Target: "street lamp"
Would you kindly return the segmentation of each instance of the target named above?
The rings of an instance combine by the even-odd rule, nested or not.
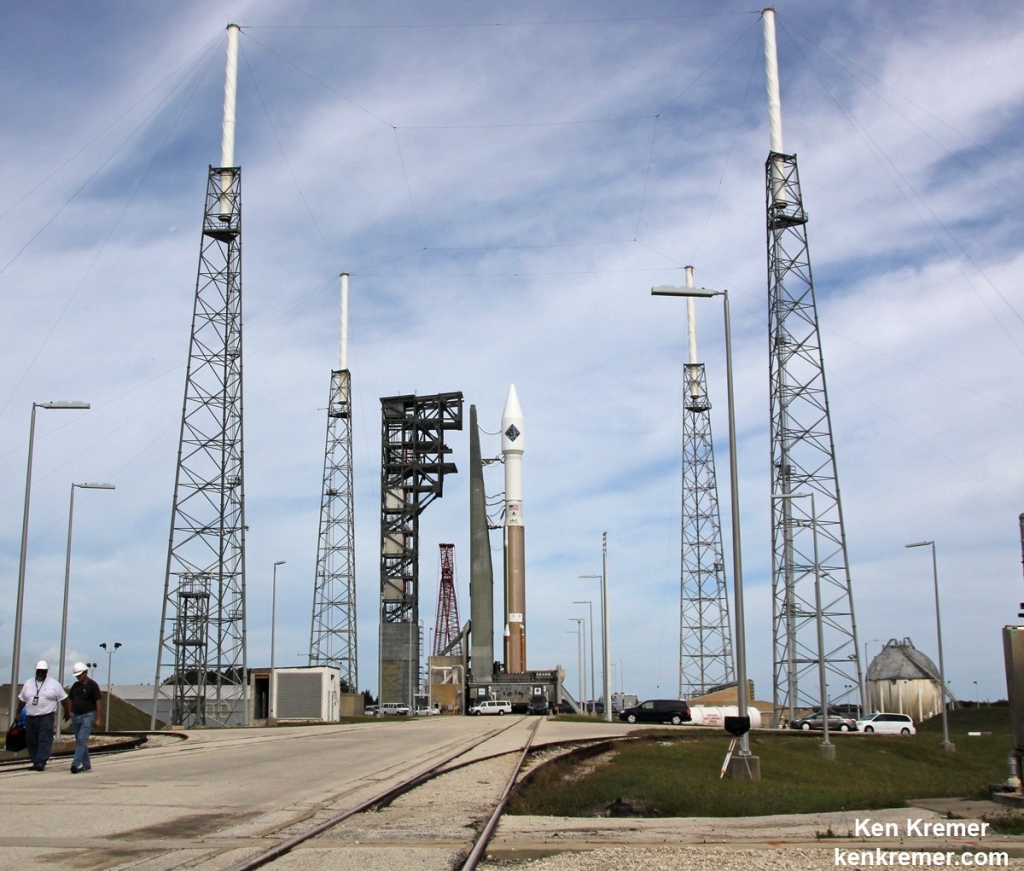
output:
[[[823,736],[820,753],[823,759],[835,760],[835,747],[829,742],[828,699],[825,666],[825,652],[823,634],[821,593],[821,577],[818,547],[817,520],[814,492],[794,493],[772,494],[771,500],[793,500],[803,498],[810,498],[814,569],[815,615],[818,649],[819,688],[822,712]],[[792,708],[795,687],[790,687],[790,704]],[[793,655],[791,642],[790,646],[790,657]]]
[[[80,484],[72,483],[70,493],[69,518],[66,557],[66,562],[60,647],[59,679],[63,684],[66,661],[66,640],[68,615],[72,533],[75,488],[113,490],[116,485],[97,483],[84,483]],[[60,718],[57,718],[57,736],[61,734]]]
[[[32,463],[36,409],[89,409],[91,404],[84,402],[61,402],[33,403],[31,412],[29,440],[21,542],[12,655],[12,664],[9,713],[12,719],[16,710],[18,691],[18,680],[25,578],[31,483]],[[63,681],[63,674],[58,678]]]
[[[875,706],[869,703],[869,699],[867,685],[867,673],[869,666],[867,650],[868,643],[882,643],[884,649],[885,639],[875,638],[863,642],[864,656],[864,668],[862,673],[863,685],[861,689],[861,699],[863,707],[863,714],[866,716]]]
[[[583,705],[582,697],[584,692],[582,672],[582,659],[583,655],[582,632],[580,625],[582,618],[569,618],[577,623],[577,628],[573,630],[565,630],[569,634],[577,634],[578,662],[578,701],[580,705]]]
[[[587,706],[584,698],[586,682],[586,660],[584,640],[585,636],[585,618],[574,617],[569,619],[576,622],[579,635],[579,692],[580,694],[579,699],[584,708],[584,712],[587,712]]]
[[[937,636],[939,657],[939,673],[941,689],[942,718],[943,730],[943,740],[940,745],[946,752],[955,752],[955,745],[949,741],[947,710],[947,691],[944,673],[943,647],[942,642],[937,565],[936,548],[934,541],[922,541],[904,545],[908,548],[913,548],[927,546],[931,547],[932,554]]]
[[[112,654],[123,645],[120,643],[116,642],[109,648],[107,643],[101,643],[99,646],[108,652],[108,675],[107,694],[105,708],[105,724],[104,731],[109,732],[110,728],[111,688],[112,690]]]
[[[726,366],[731,492],[731,516],[734,571],[734,603],[736,634],[734,641],[736,665],[738,716],[748,717],[748,691],[745,646],[745,628],[743,594],[739,501],[738,490],[738,469],[730,312],[728,290],[718,291],[704,288],[660,286],[651,288],[652,295],[700,298],[722,297],[723,301]],[[752,768],[749,764],[751,757],[748,732],[739,739],[739,756],[747,759],[746,772],[751,780],[760,780],[759,761]]]
[[[272,620],[270,666],[270,702],[268,708],[268,723],[276,722],[276,690],[275,657],[276,611],[276,581],[277,567],[287,562],[282,560],[273,563],[272,600]]]
[[[593,624],[593,609],[591,600],[574,600],[572,604],[587,604],[589,608],[590,644],[590,667],[591,689],[591,695],[595,702],[595,715],[596,713],[596,700],[595,675],[594,629]]]
[[[602,646],[602,693],[604,709],[603,719],[607,722],[611,722],[610,654],[608,601],[607,596],[608,577],[607,562],[607,532],[603,532],[602,537],[602,571],[600,575],[594,574],[578,575],[582,579],[601,579]]]

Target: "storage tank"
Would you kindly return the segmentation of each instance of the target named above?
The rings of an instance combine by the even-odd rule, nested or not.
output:
[[[928,656],[916,649],[908,637],[902,640],[890,639],[868,667],[865,676],[866,681],[868,712],[892,712],[908,714],[918,722],[940,713],[942,708],[942,696],[938,668]]]
[[[692,725],[704,726],[718,728],[724,728],[724,717],[729,716],[738,716],[738,706],[711,706],[697,705],[690,708]],[[751,729],[762,728],[761,714],[758,709],[748,706],[747,711],[750,721]]]

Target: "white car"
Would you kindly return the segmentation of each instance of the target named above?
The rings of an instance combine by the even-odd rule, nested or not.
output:
[[[440,715],[440,710],[433,707],[421,706],[416,709],[415,713],[418,716]]]
[[[863,733],[896,734],[907,736],[917,734],[914,723],[910,715],[895,713],[874,713],[857,720],[857,729]]]
[[[477,703],[468,709],[468,713],[472,715],[498,715],[511,714],[513,709],[510,701],[485,700]]]

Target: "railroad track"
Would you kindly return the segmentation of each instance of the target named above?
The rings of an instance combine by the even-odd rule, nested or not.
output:
[[[75,803],[78,790],[103,790],[121,815],[78,824],[74,835],[18,835],[13,829],[0,836],[0,856],[11,850],[28,850],[44,859],[66,849],[65,859],[98,869],[237,871],[265,867],[278,871],[327,868],[372,871],[408,866],[471,871],[481,859],[515,785],[523,780],[526,762],[546,721],[536,718],[506,717],[477,721],[474,728],[436,729],[417,754],[404,739],[399,724],[383,724],[384,748],[397,738],[396,752],[380,752],[376,740],[366,745],[366,726],[351,727],[369,758],[353,761],[353,775],[332,776],[339,762],[344,767],[347,742],[337,737],[348,729],[279,731],[234,736],[214,733],[192,736],[184,745],[156,747],[133,763],[100,765],[98,775],[88,780],[24,774],[25,762],[9,768],[18,809],[60,797]],[[306,783],[286,775],[282,788],[268,784],[266,795],[251,766],[267,764],[269,776],[278,776],[293,752],[301,768],[322,754],[323,765],[310,768]],[[250,794],[237,800],[230,791],[234,783],[244,783]],[[592,744],[592,737],[557,741],[560,746]],[[224,766],[224,750],[235,752],[234,762]],[[219,778],[208,793],[203,787],[208,776]],[[269,804],[266,797],[279,795],[281,804]]]
[[[359,816],[388,808],[399,798],[430,781],[486,759],[506,756],[510,753],[506,748],[493,756],[460,763],[460,759],[520,724],[516,722],[493,730],[454,750],[439,761],[432,762],[424,768],[378,794],[351,807],[334,811],[325,819],[308,819],[298,826],[301,830],[275,845],[231,867],[230,871],[252,871],[272,865],[299,847],[317,839],[328,837],[331,831]],[[541,721],[536,719],[528,729],[528,733],[503,790],[485,820],[476,838],[466,844],[465,859],[454,864],[446,863],[445,868],[456,868],[460,871],[473,871],[484,856],[486,848],[522,770]],[[296,828],[295,823],[279,827],[281,832]],[[323,867],[335,867],[334,863],[327,859]],[[343,845],[351,844],[351,838],[343,838]],[[401,846],[393,841],[390,846]]]

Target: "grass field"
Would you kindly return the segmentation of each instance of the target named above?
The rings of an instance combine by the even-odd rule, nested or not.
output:
[[[923,723],[915,737],[850,734],[832,735],[831,740],[837,747],[837,760],[829,763],[818,758],[821,733],[763,730],[751,733],[751,752],[761,759],[762,780],[756,783],[735,781],[718,777],[730,741],[726,733],[682,728],[647,730],[641,739],[622,744],[613,751],[595,759],[558,761],[540,768],[510,801],[510,813],[568,816],[591,815],[619,798],[651,814],[665,816],[740,816],[900,807],[909,799],[929,797],[988,797],[988,786],[1007,778],[1006,757],[1011,746],[1008,707],[967,708],[949,712],[950,738],[957,750],[949,754],[939,747],[942,735],[941,718]]]

